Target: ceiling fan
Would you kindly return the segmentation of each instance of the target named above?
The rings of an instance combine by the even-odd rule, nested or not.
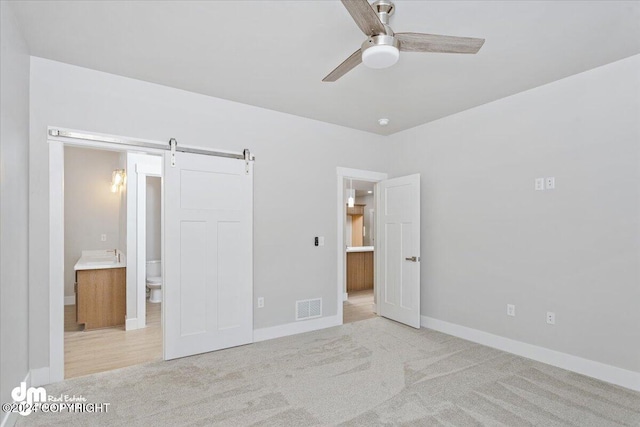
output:
[[[395,12],[395,4],[388,0],[378,0],[370,5],[367,0],[341,0],[344,5],[356,23],[368,38],[362,43],[361,48],[356,51],[322,80],[324,82],[334,82],[362,62],[370,68],[386,68],[395,64],[399,58],[399,51],[416,52],[459,53],[473,54],[477,53],[484,43],[484,39],[476,38],[447,36],[416,33],[394,33],[388,24],[390,16]]]

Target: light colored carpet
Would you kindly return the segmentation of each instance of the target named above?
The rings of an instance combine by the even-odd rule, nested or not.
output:
[[[640,426],[640,394],[586,377],[426,329],[416,330],[379,317],[338,327],[167,362],[161,361],[73,379],[46,387],[49,394],[83,395],[90,402],[110,402],[108,414],[32,414],[19,420],[19,426],[37,425],[176,426],[188,425],[271,426],[341,425],[348,426],[401,425],[428,426],[529,426]]]

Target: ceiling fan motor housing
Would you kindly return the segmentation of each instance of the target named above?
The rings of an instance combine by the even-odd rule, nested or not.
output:
[[[393,13],[395,8],[393,3],[387,0],[378,0],[371,5],[378,15],[385,28],[385,33],[381,34],[374,34],[361,44],[362,60],[365,65],[370,68],[386,68],[395,64],[399,58],[400,41],[394,37],[394,33],[388,24],[389,18]]]

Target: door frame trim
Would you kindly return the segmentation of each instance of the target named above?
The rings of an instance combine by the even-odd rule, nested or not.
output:
[[[383,172],[379,172],[341,167],[336,167],[337,181],[337,317],[340,325],[343,325],[343,303],[346,293],[345,287],[346,281],[346,263],[345,238],[345,227],[346,209],[344,200],[344,179],[348,178],[378,183],[379,182],[388,179],[388,174]],[[377,251],[377,243],[374,241],[374,258]],[[374,289],[375,287],[375,275],[374,277]]]

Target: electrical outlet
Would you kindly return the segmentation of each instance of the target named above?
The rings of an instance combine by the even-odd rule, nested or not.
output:
[[[555,313],[553,312],[547,312],[546,317],[546,322],[549,324],[555,324]]]
[[[538,191],[543,191],[545,188],[545,178],[536,178],[535,181],[535,190]]]
[[[258,297],[257,301],[258,305],[258,308],[264,308],[264,297]]]
[[[510,316],[514,317],[516,316],[515,311],[515,305],[511,304],[507,304],[507,315]]]
[[[102,242],[106,242],[107,240],[107,235],[105,234],[101,234],[101,240]]]
[[[545,187],[548,191],[549,190],[555,189],[555,178],[553,177],[547,177],[545,183]]]

